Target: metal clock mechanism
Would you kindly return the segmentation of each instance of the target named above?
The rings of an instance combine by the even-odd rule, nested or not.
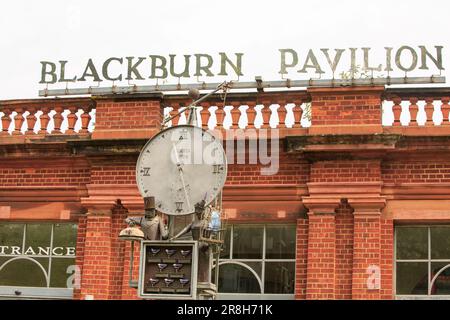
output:
[[[198,269],[197,280],[198,284],[205,284],[206,289],[211,287],[211,278],[212,256],[218,258],[224,235],[224,227],[222,223],[222,191],[227,175],[227,162],[226,155],[220,140],[216,139],[213,134],[197,126],[196,105],[218,91],[223,90],[225,99],[229,84],[225,82],[213,91],[201,97],[197,89],[188,90],[193,102],[175,115],[164,120],[162,130],[147,142],[141,151],[136,166],[136,178],[138,189],[144,200],[145,213],[143,217],[133,217],[125,219],[129,227],[121,231],[120,238],[142,238],[147,241],[160,241],[172,245],[186,241],[194,241],[198,250],[198,263],[195,264]],[[185,286],[189,279],[179,280],[182,285],[181,289],[169,290],[175,279],[169,275],[163,281],[168,287],[158,288],[158,278],[153,277],[149,279],[151,286],[149,290],[153,292],[186,292]],[[186,125],[181,125],[165,128],[168,122],[185,111],[189,112]],[[161,249],[154,246],[150,251],[152,256]],[[184,266],[176,260],[174,264],[178,269]],[[167,264],[161,260],[158,268]],[[164,215],[168,216],[168,224],[165,223]],[[176,257],[176,249],[164,249],[173,251]],[[135,227],[140,226],[140,230]]]

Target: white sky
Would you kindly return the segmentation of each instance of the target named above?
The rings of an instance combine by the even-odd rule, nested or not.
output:
[[[360,1],[343,0],[299,1],[251,1],[235,0],[221,1],[201,0],[179,1],[95,1],[90,0],[64,1],[50,0],[30,1],[16,0],[0,2],[0,99],[27,98],[36,98],[43,85],[39,84],[41,68],[39,61],[46,60],[53,61],[68,60],[67,71],[81,75],[88,58],[93,58],[99,66],[106,59],[113,56],[117,57],[158,55],[207,53],[217,57],[219,52],[244,52],[242,80],[253,80],[256,75],[261,75],[266,80],[279,80],[279,48],[291,48],[299,52],[300,60],[304,59],[307,49],[360,47],[368,46],[382,53],[385,46],[399,47],[406,44],[415,48],[419,45],[444,45],[443,58],[445,70],[442,74],[450,78],[450,45],[449,22],[450,2],[445,0],[439,1]],[[293,79],[304,79],[309,77],[294,72],[288,76]],[[203,81],[214,82],[234,79],[218,78],[202,78]],[[136,83],[144,85],[156,84],[154,79]],[[86,87],[90,83],[76,83],[68,87]],[[176,79],[168,79],[166,83],[176,83]],[[112,84],[104,80],[102,87]],[[196,82],[194,76],[187,82]],[[410,76],[423,74],[411,72]],[[331,74],[327,74],[324,78],[331,78]],[[59,87],[53,84],[50,89]]]

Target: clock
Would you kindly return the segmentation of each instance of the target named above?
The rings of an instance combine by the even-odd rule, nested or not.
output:
[[[184,215],[193,213],[196,204],[204,200],[207,206],[215,199],[225,184],[227,173],[227,164],[226,155],[220,141],[208,132],[198,127],[189,125],[180,125],[163,130],[147,142],[141,151],[136,166],[136,178],[138,189],[143,197],[154,196],[156,210],[169,215]]]

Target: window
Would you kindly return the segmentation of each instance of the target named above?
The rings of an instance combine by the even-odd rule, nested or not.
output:
[[[77,225],[68,223],[53,224],[49,223],[6,223],[0,225],[0,296],[33,297],[71,298],[73,293],[73,287],[78,278],[77,269],[75,265],[75,254]]]
[[[296,229],[295,225],[234,225],[227,227],[224,244],[219,261],[219,271],[218,298],[270,298],[280,298],[285,299],[294,298],[295,276],[295,259]]]
[[[396,228],[396,253],[395,257],[396,261],[396,295],[400,298],[448,298],[450,295],[450,226],[406,226]]]

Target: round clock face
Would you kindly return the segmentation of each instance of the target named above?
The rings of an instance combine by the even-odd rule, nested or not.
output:
[[[181,125],[163,130],[145,144],[138,159],[136,169],[136,178],[139,191],[143,197],[155,196],[155,209],[169,215],[182,215],[194,213],[195,204],[203,200],[208,204],[212,202],[221,190],[226,180],[227,168],[226,155],[220,142],[213,135],[198,127],[187,125]]]

